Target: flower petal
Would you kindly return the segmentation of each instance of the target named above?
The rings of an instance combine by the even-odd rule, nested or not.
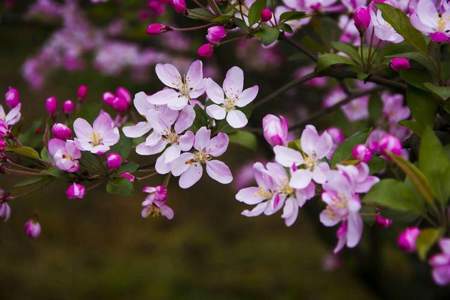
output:
[[[231,110],[233,111],[228,112],[226,119],[229,125],[234,128],[240,128],[245,127],[246,124],[247,126],[248,121],[246,116],[242,111],[236,110]]]
[[[181,76],[179,72],[176,67],[170,64],[157,64],[155,68],[156,73],[161,82],[167,86],[174,88],[178,88],[182,83]]]
[[[149,132],[151,128],[151,124],[148,122],[143,122],[145,121],[135,124],[137,125],[127,126],[123,127],[122,130],[126,137],[133,138],[137,138],[142,136]]]
[[[188,105],[181,110],[181,111],[175,123],[174,128],[176,133],[180,133],[191,127],[195,119],[196,115],[194,110],[192,106]]]
[[[209,78],[207,80],[207,87],[206,91],[208,98],[212,100],[214,103],[219,104],[223,104],[224,102],[224,94],[223,90],[216,82]]]
[[[148,96],[148,102],[155,105],[166,105],[169,103],[177,100],[180,94],[176,91],[175,90],[166,88],[152,95]]]
[[[74,130],[75,133],[78,139],[83,140],[90,140],[93,130],[91,126],[86,120],[81,118],[77,118],[74,122],[73,126]]]
[[[217,135],[210,140],[209,144],[206,149],[206,152],[211,155],[215,157],[217,157],[221,155],[226,151],[228,147],[229,141],[228,135],[220,131]]]
[[[241,214],[247,217],[254,217],[262,214],[265,210],[268,204],[267,202],[262,202],[255,206],[253,209],[249,210],[243,210]]]
[[[206,170],[208,175],[213,179],[219,182],[219,183],[226,184],[230,183],[233,179],[230,169],[226,164],[221,161],[217,160],[211,160],[206,163]]]
[[[244,188],[242,189],[236,194],[235,199],[239,201],[250,205],[254,205],[259,203],[262,201],[267,200],[262,197],[261,196],[259,192],[260,189],[257,187],[247,187],[249,188]]]
[[[299,169],[292,174],[289,185],[294,188],[298,189],[302,189],[307,187],[311,181],[312,177],[312,172],[308,170],[303,169]]]
[[[187,170],[190,166],[187,162],[193,159],[193,154],[191,153],[182,153],[177,159],[173,161],[171,167],[171,171],[174,176],[179,176]]]
[[[300,152],[290,148],[283,146],[275,146],[273,150],[274,150],[275,156],[275,160],[283,166],[286,167],[291,167],[294,165],[299,165],[303,163],[303,159],[301,154]]]
[[[216,104],[214,104],[207,106],[206,111],[206,113],[212,118],[218,120],[222,120],[225,118],[226,114],[226,112],[224,108]]]
[[[223,89],[227,97],[237,99],[240,94],[242,93],[244,81],[244,75],[242,69],[236,66],[235,66],[230,69],[227,72],[225,79],[223,83]]]
[[[197,150],[204,150],[209,145],[210,141],[211,130],[210,130],[205,127],[201,127],[197,132],[195,136],[194,148]]]
[[[258,93],[259,88],[256,84],[255,86],[253,86],[244,90],[239,96],[236,102],[236,106],[241,107],[243,107],[247,105],[253,101],[256,97]]]
[[[199,164],[194,164],[189,167],[186,172],[183,173],[180,177],[179,182],[179,186],[184,189],[186,189],[192,186],[196,183],[201,179],[203,173],[203,169],[201,165]]]
[[[202,83],[203,79],[203,66],[201,61],[199,60],[195,60],[190,66],[187,73],[186,77],[186,81],[189,87],[195,87]]]

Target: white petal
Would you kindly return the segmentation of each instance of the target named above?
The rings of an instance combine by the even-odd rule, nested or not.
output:
[[[259,89],[257,85],[256,85],[254,86],[253,86],[244,90],[239,96],[236,102],[236,106],[241,107],[243,107],[247,105],[253,101],[256,97]]]
[[[303,159],[301,154],[300,152],[290,148],[283,146],[276,146],[274,147],[275,159],[276,161],[285,167],[291,167],[294,165],[299,165],[303,163]]]
[[[149,122],[140,122],[135,125],[122,127],[123,133],[124,133],[126,137],[133,138],[137,138],[142,136],[146,134],[151,128],[151,126]]]
[[[179,180],[179,186],[184,189],[186,189],[192,186],[199,181],[202,176],[203,172],[203,167],[199,164],[194,164],[189,167],[187,171],[182,174]]]
[[[312,176],[312,172],[308,170],[300,169],[293,173],[290,182],[290,186],[294,188],[301,189],[302,189],[308,186],[311,181]]]
[[[226,164],[218,160],[211,160],[206,163],[206,170],[208,175],[213,179],[219,182],[219,183],[226,184],[230,183],[233,179],[230,169]]]
[[[216,82],[211,79],[208,79],[207,83],[207,87],[206,91],[208,98],[212,100],[214,103],[219,104],[223,104],[224,102],[224,93],[222,89]]]
[[[245,127],[246,124],[247,126],[248,121],[246,115],[242,112],[238,110],[233,110],[229,112],[228,113],[226,119],[229,125],[234,128],[240,128]]]
[[[163,83],[167,86],[174,88],[178,88],[182,82],[180,73],[179,72],[176,67],[170,64],[157,64],[155,68],[156,73],[158,77],[161,81]]]
[[[212,105],[207,106],[206,111],[208,115],[214,119],[218,120],[222,120],[225,118],[226,114],[226,112],[224,108],[216,104],[212,104]]]

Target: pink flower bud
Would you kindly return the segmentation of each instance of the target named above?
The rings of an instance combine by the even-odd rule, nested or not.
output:
[[[264,137],[269,144],[273,146],[279,145],[283,145],[287,143],[288,135],[288,124],[286,119],[282,116],[278,117],[272,114],[268,114],[262,119],[263,133]]]
[[[345,140],[345,136],[343,132],[340,128],[335,127],[331,127],[325,130],[332,138],[334,143],[336,144],[340,144]]]
[[[271,20],[272,16],[272,12],[269,7],[268,9],[267,7],[265,8],[261,11],[261,21],[264,22],[269,22],[267,21]]]
[[[198,48],[197,52],[198,56],[206,58],[208,58],[212,56],[214,51],[214,45],[210,43],[205,43]]]
[[[39,237],[41,233],[41,226],[39,222],[33,219],[29,219],[25,224],[24,226],[25,234],[30,238],[31,238],[35,239]]]
[[[376,213],[375,220],[376,224],[382,228],[389,228],[392,224],[393,220],[388,218],[381,216],[383,215],[377,214]]]
[[[117,87],[115,95],[118,97],[120,97],[124,99],[129,103],[131,103],[132,98],[130,93],[126,88],[122,87]]]
[[[177,13],[185,13],[187,9],[185,0],[170,0],[170,3],[171,5]]]
[[[7,105],[11,108],[13,108],[17,106],[20,102],[20,97],[19,92],[16,88],[12,87],[9,87],[7,92],[5,94],[5,101]]]
[[[0,138],[0,153],[5,151],[7,146],[7,142],[2,138]]]
[[[68,199],[83,199],[85,195],[85,189],[84,185],[77,183],[72,183],[66,190],[66,195]]]
[[[448,36],[445,33],[441,32],[434,32],[435,33],[431,33],[429,36],[432,41],[436,43],[445,43],[449,41],[450,40]]]
[[[148,25],[146,32],[149,35],[158,35],[168,30],[168,28],[166,25],[159,23],[153,23]]]
[[[112,153],[108,154],[106,161],[107,166],[109,170],[115,170],[119,168],[122,164],[122,157],[117,153]]]
[[[364,6],[360,6],[362,7],[357,8],[354,13],[354,17],[353,15],[355,25],[360,32],[365,32],[369,26],[371,22],[370,8]]]
[[[124,172],[120,174],[120,177],[129,181],[129,182],[133,182],[135,181],[135,177],[132,173],[128,172]]]
[[[123,112],[127,111],[130,105],[130,104],[125,98],[119,97],[115,97],[113,101],[111,106],[114,107],[112,108],[118,112]]]
[[[113,93],[109,92],[105,92],[103,95],[103,102],[108,105],[111,106],[112,106],[113,102],[116,97]]]
[[[62,123],[55,123],[52,127],[52,133],[53,137],[63,140],[65,140],[69,139],[72,135],[72,130],[66,125]]]
[[[6,201],[2,201],[0,204],[0,219],[3,219],[5,223],[10,217],[11,213],[11,209],[9,205]]]
[[[387,153],[392,153],[396,155],[401,155],[403,147],[402,146],[400,140],[396,137],[392,135],[387,134],[379,140],[378,144],[378,148],[381,153],[385,155],[389,154]]]
[[[46,110],[47,111],[49,115],[54,115],[56,113],[57,107],[57,101],[56,97],[52,96],[52,97],[47,98],[45,102],[45,106]]]
[[[416,249],[416,241],[420,233],[420,231],[418,227],[408,227],[403,231],[402,231],[398,237],[397,242],[398,247],[403,250],[407,252],[414,252]]]
[[[68,115],[74,112],[75,108],[75,104],[70,100],[66,100],[63,104],[63,112]]]
[[[395,57],[390,60],[390,66],[394,71],[407,70],[411,68],[410,62],[408,58],[402,57]]]
[[[206,38],[210,43],[215,44],[219,43],[222,39],[226,37],[227,33],[224,27],[225,26],[213,26],[208,28],[208,32],[206,36]]]
[[[361,162],[368,162],[371,160],[372,156],[372,151],[366,146],[362,144],[358,144],[357,146],[356,144],[352,150],[352,157]]]
[[[82,84],[78,87],[77,92],[77,97],[80,102],[82,102],[86,99],[88,92],[88,86],[86,84]]]

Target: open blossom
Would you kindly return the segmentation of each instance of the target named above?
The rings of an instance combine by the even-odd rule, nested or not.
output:
[[[48,151],[56,167],[61,170],[68,172],[77,172],[79,168],[79,160],[81,157],[81,153],[74,141],[70,140],[65,141],[60,139],[54,138],[49,141],[48,146]]]
[[[211,79],[208,80],[207,90],[206,91],[208,96],[215,104],[207,106],[206,111],[209,116],[217,120],[221,120],[226,119],[229,125],[234,128],[243,128],[248,122],[246,115],[239,109],[245,107],[255,99],[258,93],[258,86],[256,85],[243,90],[244,82],[244,73],[239,67],[235,66],[227,71],[227,73],[222,88],[215,82]]]
[[[138,124],[123,127],[123,131],[126,136],[132,138],[137,138],[142,136],[148,133],[152,128],[152,127],[149,121],[149,112],[157,109],[155,105],[151,104],[148,100],[148,96],[143,92],[140,92],[135,95],[133,102],[134,106],[139,114],[147,120],[136,123]],[[164,105],[160,107],[165,108]]]
[[[428,263],[433,267],[432,275],[435,282],[439,285],[446,285],[450,284],[450,238],[444,238],[439,241],[439,245],[442,252],[431,257]]]
[[[420,0],[417,4],[416,10],[411,16],[411,21],[414,26],[423,33],[428,34],[433,41],[442,43],[450,41],[450,4],[445,5],[445,4],[442,5],[442,12],[435,6],[435,2],[428,0]],[[445,3],[443,0],[442,3]]]
[[[174,210],[167,205],[167,188],[162,185],[158,185],[160,186],[152,187],[148,186],[144,187],[143,192],[149,194],[142,203],[143,208],[140,215],[144,218],[148,217],[149,215],[153,216],[157,216],[161,215],[165,217],[170,220],[174,218]]]
[[[80,118],[76,119],[73,126],[76,136],[75,140],[80,150],[84,151],[88,151],[95,154],[105,153],[114,145],[120,140],[120,134],[118,128],[115,126],[113,121],[108,113],[102,111],[95,120],[92,126],[84,119]]]
[[[275,160],[282,165],[291,169],[292,175],[290,182],[291,187],[301,189],[306,188],[312,180],[320,184],[326,183],[326,173],[329,169],[328,164],[323,160],[331,150],[333,146],[333,142],[331,137],[326,131],[320,136],[313,125],[307,125],[302,134],[300,140],[301,152],[284,146],[274,146]]]
[[[373,185],[378,181],[377,177],[369,176],[368,166],[362,163],[358,167],[352,166],[338,166],[338,170],[329,171],[327,175],[328,180],[323,186],[324,191],[322,194],[322,199],[327,205],[326,209],[320,214],[320,220],[322,224],[328,227],[334,226],[341,222],[341,224],[337,231],[338,242],[334,252],[339,252],[345,245],[351,248],[356,246],[359,242],[361,238],[363,227],[363,222],[359,212],[361,206],[359,194],[368,192]]]
[[[6,133],[3,135],[7,135],[6,131],[8,134],[12,126],[19,122],[21,117],[21,104],[19,103],[18,105],[13,108],[6,114],[4,110],[2,105],[0,105],[0,122],[2,125],[2,130]]]
[[[154,94],[149,97],[149,102],[155,105],[167,105],[170,109],[177,110],[181,110],[188,104],[190,100],[195,99],[204,94],[205,90],[205,81],[203,77],[203,68],[201,60],[195,60],[190,66],[186,75],[182,76],[179,72],[176,67],[170,64],[157,64],[155,69],[157,75],[161,82],[165,84],[168,88],[162,90]]]
[[[288,173],[284,167],[278,163],[268,162],[265,167],[262,163],[258,162],[253,165],[255,179],[258,186],[243,188],[236,195],[236,200],[249,205],[255,205],[254,209],[242,211],[242,215],[249,217],[257,216],[262,214],[271,215],[283,208],[282,218],[284,219],[287,226],[291,226],[298,217],[299,210],[306,202],[314,196],[315,192],[315,186],[312,182],[304,189],[294,189],[289,184],[289,177]]]
[[[385,41],[393,43],[400,43],[404,40],[402,36],[396,32],[394,28],[387,22],[383,18],[381,10],[376,11],[378,12],[371,11],[371,18],[373,26],[375,36],[379,39]]]
[[[228,184],[234,179],[229,168],[226,164],[221,161],[213,159],[214,158],[222,155],[226,150],[228,146],[229,140],[228,136],[224,133],[220,132],[215,137],[211,138],[211,131],[205,127],[201,127],[197,132],[195,136],[194,147],[194,152],[186,152],[180,155],[180,157],[173,161],[171,167],[172,174],[175,176],[180,176],[179,182],[179,186],[184,189],[188,188],[198,182],[202,176],[203,172],[203,165],[205,165],[207,174],[213,179],[223,184]]]

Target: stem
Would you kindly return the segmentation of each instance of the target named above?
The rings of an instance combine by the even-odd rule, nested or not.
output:
[[[181,28],[169,26],[171,27],[169,27],[171,30],[183,32],[189,31],[193,31],[201,29],[211,27],[209,26],[213,25],[212,23],[208,23],[206,24],[199,25],[197,26],[187,27]]]
[[[297,85],[308,81],[318,76],[315,72],[308,74],[300,78],[294,79],[265,97],[256,103],[254,107],[256,108],[264,104],[288,90]]]
[[[13,169],[5,167],[4,170],[6,174],[18,175],[31,176],[41,176],[43,175],[39,173],[22,170]]]

